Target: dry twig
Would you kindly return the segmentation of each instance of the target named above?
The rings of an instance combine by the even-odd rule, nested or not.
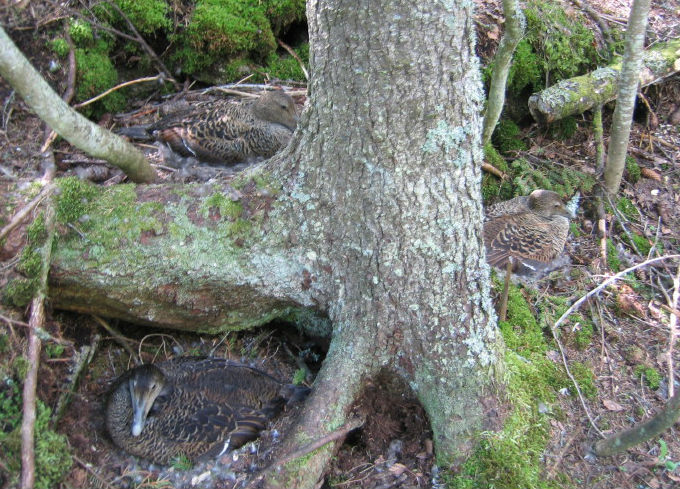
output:
[[[669,320],[669,342],[668,349],[666,353],[667,357],[668,377],[668,395],[671,399],[674,395],[674,383],[675,375],[673,359],[673,353],[675,341],[678,335],[677,323],[679,314],[677,309],[680,296],[680,264],[677,269],[677,272],[673,280],[674,287],[672,299],[667,308],[663,308],[671,312]]]
[[[128,86],[139,83],[155,81],[160,80],[166,79],[160,75],[151,77],[145,77],[133,80],[128,81],[117,85],[94,97],[81,103],[79,103],[73,106],[75,108],[81,108],[97,101],[113,92],[125,87]]]
[[[300,58],[296,52],[288,45],[279,39],[277,39],[278,44],[282,47],[296,60],[297,60],[305,77],[306,80],[309,80],[309,76],[308,71]]]

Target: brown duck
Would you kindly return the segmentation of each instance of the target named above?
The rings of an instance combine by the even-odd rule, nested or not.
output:
[[[515,272],[528,274],[551,267],[550,263],[562,254],[569,230],[569,219],[573,216],[558,194],[552,191],[538,189],[534,191],[528,196],[521,196],[495,205],[488,209],[484,226],[484,239],[488,264],[504,268],[510,259]]]
[[[227,165],[270,157],[287,145],[297,123],[295,104],[292,98],[282,91],[270,91],[255,100],[238,104],[230,101],[222,101],[206,104],[165,117],[150,126],[140,126],[120,129],[119,133],[141,139],[152,137],[157,140],[168,144],[173,151],[185,157],[193,157],[204,162]]]
[[[106,425],[113,442],[125,451],[161,464],[166,464],[182,454],[191,460],[218,456],[256,438],[269,420],[279,412],[285,402],[302,400],[310,390],[304,387],[285,384],[264,372],[248,366],[223,359],[199,357],[181,357],[164,362],[139,366],[123,374],[114,384],[106,404]]]

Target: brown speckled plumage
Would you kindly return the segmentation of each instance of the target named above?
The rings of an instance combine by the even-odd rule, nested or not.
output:
[[[106,407],[106,425],[112,439],[116,445],[130,453],[165,465],[181,454],[193,460],[203,457],[214,457],[256,438],[269,420],[277,413],[286,401],[301,400],[308,392],[307,388],[285,384],[257,369],[223,359],[195,357],[183,357],[156,364],[140,366],[125,373],[114,383]],[[140,413],[137,418],[133,406],[136,399]]]
[[[145,128],[148,134],[160,141],[167,143],[174,152],[186,157],[192,156],[201,161],[226,165],[270,157],[287,145],[297,123],[295,104],[290,96],[281,91],[271,91],[254,100],[238,104],[230,101],[221,101],[199,106],[193,109],[170,115]],[[132,130],[120,130],[121,133],[136,136]]]
[[[548,190],[535,190],[528,196],[518,197],[498,204],[488,209],[484,226],[484,239],[488,263],[493,266],[505,267],[508,259],[512,258],[516,270],[521,273],[523,269],[534,271],[545,267],[562,253],[566,242],[571,214],[558,194]]]

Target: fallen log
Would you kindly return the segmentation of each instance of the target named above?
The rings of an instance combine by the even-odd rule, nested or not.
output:
[[[615,63],[607,67],[600,68],[585,75],[563,80],[548,88],[531,96],[528,101],[529,109],[534,119],[541,124],[547,124],[571,115],[578,114],[615,99],[617,90],[617,81],[621,66],[621,57]],[[640,79],[641,86],[647,86],[680,71],[680,39],[674,39],[669,42],[658,44],[647,50],[644,56]]]

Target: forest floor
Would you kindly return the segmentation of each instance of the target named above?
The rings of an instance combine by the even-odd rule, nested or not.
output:
[[[657,412],[667,402],[669,377],[677,380],[680,346],[672,347],[668,308],[672,308],[673,282],[679,271],[668,265],[648,267],[590,299],[582,311],[596,326],[589,341],[577,341],[582,324],[568,322],[561,331],[567,360],[589,366],[596,391],[581,402],[572,390],[564,391],[551,407],[550,441],[542,458],[545,480],[566,480],[563,487],[664,489],[680,486],[680,440],[678,423],[661,437],[613,457],[596,459],[588,454],[588,447],[599,438],[597,430],[607,434],[625,429]],[[53,311],[46,328],[51,334],[74,343],[64,351],[46,350],[40,364],[38,395],[48,406],[55,407],[76,350],[84,345],[99,344],[98,350],[56,429],[67,436],[76,460],[63,487],[197,487],[238,488],[255,469],[268,466],[273,448],[295,413],[295,408],[274,422],[258,441],[220,459],[185,470],[179,463],[167,468],[156,466],[123,454],[108,440],[103,421],[103,406],[112,381],[133,364],[127,350],[89,316]],[[677,76],[643,89],[648,109],[639,111],[631,136],[629,153],[642,169],[639,180],[626,175],[620,194],[634,206],[621,212],[616,204],[607,208],[606,221],[611,245],[607,257],[603,256],[593,195],[584,195],[567,248],[573,266],[536,284],[539,293],[574,301],[614,273],[646,258],[680,252],[680,80]],[[433,446],[426,415],[407,387],[392,379],[381,379],[366,387],[355,410],[367,420],[363,428],[350,434],[340,449],[322,487],[345,488],[390,488],[443,487],[433,472]],[[290,325],[270,325],[253,332],[200,336],[115,323],[128,345],[148,363],[182,354],[214,355],[251,363],[283,379],[291,379],[298,366],[295,359],[303,357],[313,372],[319,368],[326,345],[300,337]],[[0,79],[0,98],[3,104],[0,138],[0,218],[9,221],[8,210],[24,205],[21,189],[42,178],[46,166],[40,151],[46,136],[44,126],[4,81]],[[529,149],[505,156],[573,168],[594,176],[595,145],[589,113],[579,120],[576,132],[566,140],[552,139],[536,125],[528,125],[521,134]],[[52,145],[57,176],[78,175],[107,186],[123,181],[120,172],[92,159],[60,140]],[[649,25],[655,40],[680,36],[680,7],[671,8],[654,6]],[[11,233],[0,252],[0,287],[6,286],[25,241],[25,225]],[[10,340],[1,363],[9,366],[26,348],[25,329],[0,320],[0,332]],[[45,69],[50,61],[31,32],[12,35],[35,64]],[[610,22],[625,22],[630,2],[605,0],[590,3]],[[499,2],[481,0],[480,21],[488,26],[502,18]],[[189,180],[200,178],[163,165],[157,168],[163,180]],[[641,257],[630,245],[632,233],[645,238],[649,252]],[[497,32],[480,33],[480,50],[497,43]],[[10,480],[0,456],[0,489]],[[546,355],[557,363],[562,363],[554,346]],[[230,178],[228,174],[212,169],[210,178]],[[2,316],[20,317],[21,311],[3,310]],[[47,78],[59,86],[56,76],[45,70]],[[160,162],[155,149],[149,150],[152,161]],[[605,108],[605,128],[613,109]],[[669,372],[669,354],[677,371]],[[112,118],[107,115],[101,122],[110,126]]]

